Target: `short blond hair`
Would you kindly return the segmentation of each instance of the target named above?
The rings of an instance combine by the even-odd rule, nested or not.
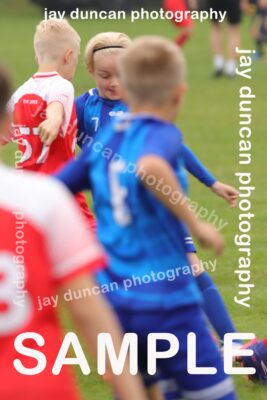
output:
[[[60,56],[67,50],[71,48],[72,49],[79,51],[80,47],[80,37],[73,27],[70,25],[66,19],[55,19],[43,20],[37,25],[34,37],[34,47],[35,53],[38,59],[41,60],[45,58],[56,59]]]
[[[118,32],[105,32],[98,34],[91,38],[87,44],[84,55],[85,62],[87,70],[92,74],[94,70],[94,60],[96,56],[100,54],[104,56],[108,56],[117,52],[118,52],[120,46],[122,48],[127,48],[131,45],[132,41],[126,34]],[[118,46],[118,48],[114,47],[108,48],[101,50],[97,51],[98,49],[102,49],[104,47],[108,47],[111,46]]]
[[[158,106],[168,100],[174,90],[185,82],[186,76],[186,64],[185,59],[181,50],[176,44],[169,40],[158,36],[143,36],[134,40],[132,44],[120,57],[118,65],[121,83],[125,90],[130,102],[137,104],[150,103]]]

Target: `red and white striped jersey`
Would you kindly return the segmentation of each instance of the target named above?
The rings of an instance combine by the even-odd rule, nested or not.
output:
[[[49,73],[37,73],[27,81],[14,93],[9,102],[8,107],[13,114],[14,132],[15,140],[18,144],[22,157],[16,167],[41,172],[49,174],[53,173],[65,163],[74,157],[77,131],[77,120],[74,102],[74,89],[72,84],[55,72]],[[62,103],[64,110],[64,122],[56,139],[49,148],[41,143],[38,132],[38,128],[41,122],[46,119],[46,112],[47,106],[54,101]]]
[[[57,316],[56,309],[50,306],[40,309],[40,299],[50,298],[58,292],[58,285],[71,279],[77,275],[91,272],[106,265],[102,250],[88,229],[76,204],[69,193],[59,184],[52,179],[39,174],[14,171],[0,165],[0,320],[0,397],[4,400],[10,399],[18,400],[22,397],[28,400],[38,399],[43,400],[50,398],[73,400],[76,396],[70,372],[65,366],[59,376],[53,376],[51,370],[61,344],[61,332]],[[18,357],[27,368],[33,368],[36,364],[36,360],[17,354],[14,348],[14,338],[22,332],[37,332],[45,338],[45,346],[39,349],[34,342],[29,341],[28,346],[39,350],[45,353],[47,360],[47,366],[44,372],[35,376],[24,376],[16,372],[12,361]]]
[[[77,119],[74,98],[74,89],[72,83],[62,77],[56,72],[49,73],[38,73],[34,75],[20,87],[16,91],[11,98],[8,105],[8,109],[13,115],[13,139],[18,145],[20,153],[19,162],[16,163],[16,169],[24,169],[47,174],[53,174],[63,166],[67,162],[75,157],[75,151],[77,132]],[[46,119],[46,110],[48,105],[53,102],[59,102],[63,105],[64,111],[64,121],[57,137],[50,147],[43,145],[38,134],[38,128],[41,122]],[[93,215],[88,208],[84,194],[80,193],[75,196],[85,217],[89,223],[92,229],[95,229],[95,221]]]

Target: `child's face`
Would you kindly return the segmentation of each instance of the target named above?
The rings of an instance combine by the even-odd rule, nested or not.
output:
[[[94,69],[93,74],[100,96],[107,99],[114,100],[120,100],[122,97],[122,91],[121,86],[119,80],[117,66],[118,52],[111,54],[107,57],[106,55],[100,53],[95,55],[94,65]]]

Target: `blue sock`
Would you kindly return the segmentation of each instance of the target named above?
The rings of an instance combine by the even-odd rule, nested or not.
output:
[[[202,272],[197,278],[196,276],[196,281],[204,299],[204,310],[212,326],[215,330],[219,336],[222,341],[226,333],[235,333],[236,331],[230,316],[222,298],[216,286],[211,278],[207,272]],[[239,342],[242,343],[242,341]]]

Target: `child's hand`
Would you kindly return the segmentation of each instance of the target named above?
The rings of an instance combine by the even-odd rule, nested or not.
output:
[[[198,221],[198,222],[193,232],[192,232],[202,247],[209,248],[213,250],[216,256],[220,256],[224,249],[224,241],[222,235],[210,224],[200,221]]]
[[[237,200],[239,196],[239,192],[234,188],[230,186],[217,181],[211,186],[211,190],[219,196],[225,199],[231,207],[235,207],[237,203]]]
[[[39,135],[42,143],[47,146],[50,146],[57,137],[58,134],[60,129],[61,124],[61,120],[56,120],[46,119],[46,120],[42,122],[39,126]]]
[[[64,111],[63,105],[59,101],[54,101],[49,104],[46,111],[46,118],[39,126],[39,133],[41,141],[45,146],[50,146],[56,138],[59,133],[62,123],[63,123]]]

